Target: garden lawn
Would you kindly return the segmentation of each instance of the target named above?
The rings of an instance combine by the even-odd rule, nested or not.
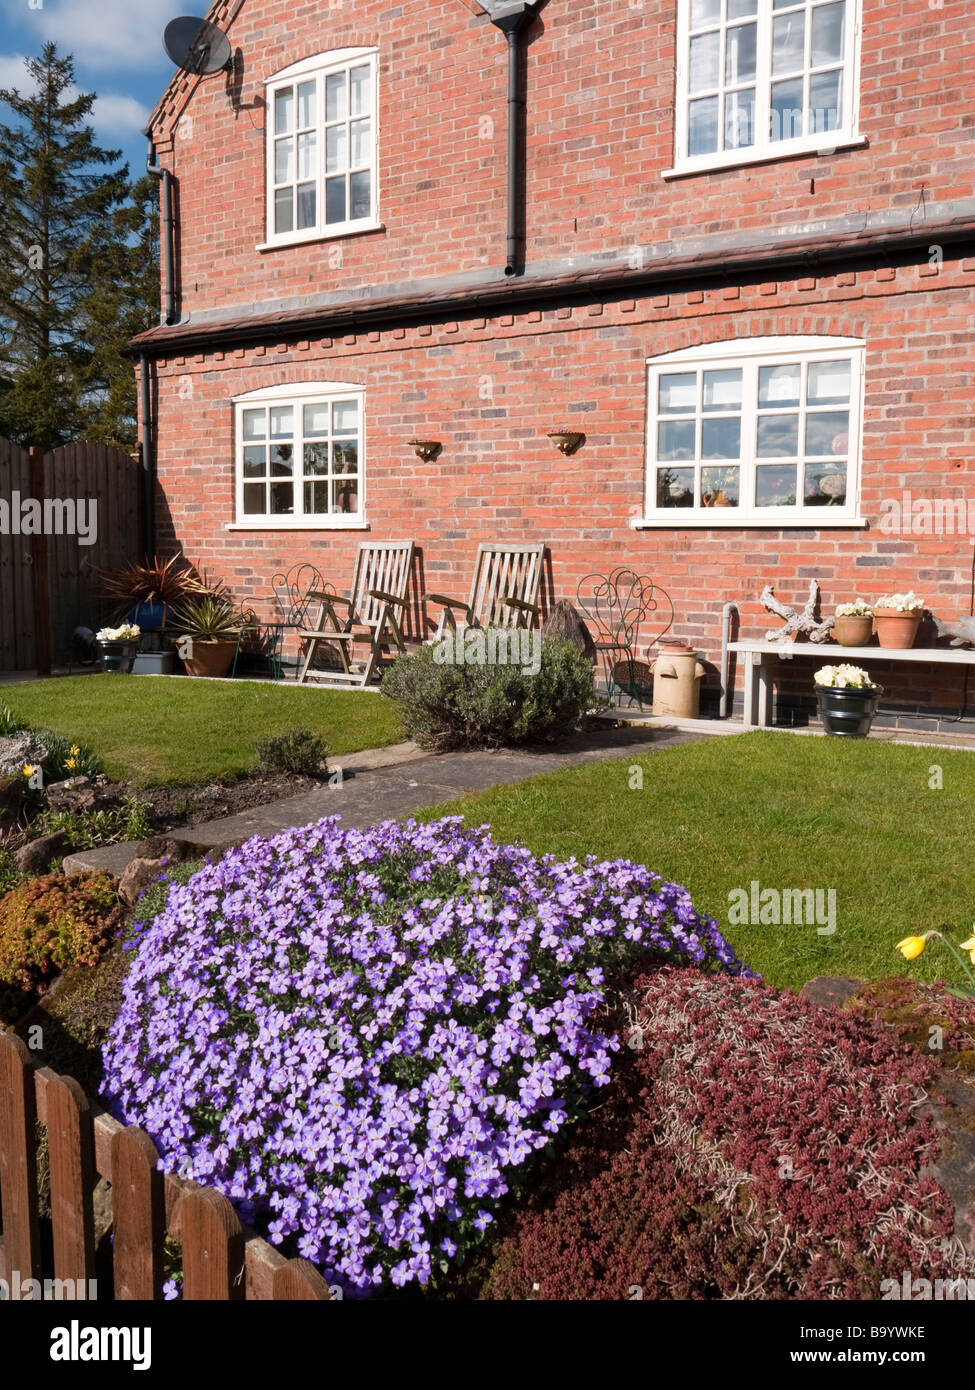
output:
[[[102,759],[108,776],[142,785],[164,784],[190,785],[218,779],[234,779],[254,768],[258,740],[302,726],[327,739],[330,754],[336,757],[364,749],[387,745],[404,738],[395,707],[381,696],[369,693],[290,687],[275,683],[217,681],[99,674],[43,680],[0,687],[0,704],[7,704],[21,721],[33,727],[47,727],[88,747]]]
[[[871,978],[898,974],[961,983],[960,972],[945,949],[934,941],[921,958],[907,965],[893,947],[905,936],[946,925],[956,942],[970,934],[975,912],[975,757],[973,753],[767,732],[710,739],[656,752],[646,758],[581,765],[424,811],[424,819],[461,812],[471,827],[487,822],[501,841],[522,840],[536,853],[633,859],[689,889],[698,911],[710,915],[741,958],[774,985],[797,989],[812,976],[828,974]],[[749,888],[754,879],[763,888],[836,890],[836,932],[821,936],[814,925],[730,925],[729,892]],[[643,790],[630,789],[637,766],[643,771]]]

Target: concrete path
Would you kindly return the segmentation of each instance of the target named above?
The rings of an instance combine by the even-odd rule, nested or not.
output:
[[[554,751],[477,751],[430,755],[405,744],[330,761],[331,767],[342,766],[342,786],[323,785],[308,792],[253,808],[232,816],[171,831],[168,835],[207,847],[229,846],[253,835],[267,836],[332,815],[340,814],[344,826],[362,829],[384,820],[405,818],[419,810],[475,792],[579,764],[645,754],[708,737],[708,732],[659,727],[647,729],[609,727],[566,741]],[[103,869],[119,877],[131,859],[139,857],[144,842],[128,842],[75,853],[63,861],[66,873]]]

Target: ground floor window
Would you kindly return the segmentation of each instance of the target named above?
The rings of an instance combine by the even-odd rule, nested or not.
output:
[[[236,398],[236,508],[238,525],[270,523],[276,526],[333,526],[363,521],[364,394],[361,388],[335,383],[304,383],[264,389]]]
[[[709,525],[834,524],[856,517],[860,466],[860,424],[864,347],[861,340],[818,338],[760,338],[699,347],[649,359],[646,523],[676,526],[696,519]]]

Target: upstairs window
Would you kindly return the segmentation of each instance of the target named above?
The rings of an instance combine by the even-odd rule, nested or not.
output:
[[[364,393],[360,387],[326,382],[265,388],[236,398],[236,519],[239,526],[298,528],[339,528],[363,522],[363,495]]]
[[[675,169],[671,173],[689,172],[805,152],[829,152],[844,144],[860,143],[856,123],[859,0],[680,0],[678,15],[678,56]]]
[[[860,427],[864,346],[860,340],[813,338],[751,339],[684,350],[649,361],[647,496],[643,524],[681,529],[687,526],[825,526],[857,524],[860,463]]]
[[[348,49],[305,60],[272,77],[267,86],[267,244],[298,242],[369,229],[377,224],[377,57],[375,49]]]

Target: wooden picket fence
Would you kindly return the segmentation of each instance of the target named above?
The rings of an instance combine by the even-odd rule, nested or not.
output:
[[[36,1065],[22,1039],[10,1033],[0,1035],[0,1278],[9,1282],[15,1270],[22,1280],[72,1280],[74,1289],[97,1277],[92,1194],[99,1176],[111,1183],[113,1240],[111,1251],[113,1295],[120,1300],[150,1300],[162,1297],[164,1240],[167,1234],[177,1238],[182,1246],[183,1297],[188,1300],[329,1300],[329,1288],[320,1273],[305,1259],[286,1260],[257,1234],[242,1226],[229,1202],[222,1194],[158,1170],[158,1151],[142,1129],[125,1127],[90,1101],[77,1081]],[[37,1122],[47,1128],[50,1170],[51,1242],[43,1242],[37,1204]],[[52,1268],[43,1268],[42,1246],[52,1247]]]

